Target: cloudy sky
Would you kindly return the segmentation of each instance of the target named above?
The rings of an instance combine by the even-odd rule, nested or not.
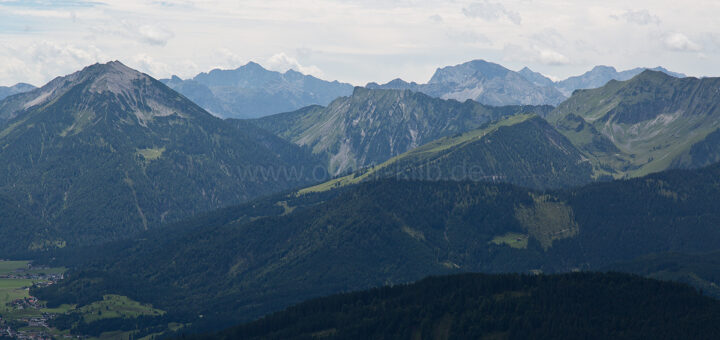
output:
[[[557,79],[579,74],[599,64],[625,69],[642,66],[663,66],[671,70],[695,76],[719,76],[720,69],[720,0],[621,0],[454,0],[444,1],[422,0],[150,0],[87,1],[76,0],[0,0],[0,86],[23,82],[41,85],[56,76],[70,73],[91,63],[117,60],[159,78],[175,74],[185,78],[215,68],[236,68],[252,60],[274,70],[284,71],[291,68],[327,79],[362,85],[370,81],[384,82],[397,77],[425,83],[437,67],[456,64],[475,59],[484,59],[517,70],[525,66]]]

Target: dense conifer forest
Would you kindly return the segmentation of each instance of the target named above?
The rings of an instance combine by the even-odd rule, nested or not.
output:
[[[714,339],[720,331],[720,301],[703,296],[687,286],[616,273],[576,273],[549,276],[508,274],[499,275],[469,274],[429,278],[413,284],[379,288],[361,292],[341,294],[312,300],[252,322],[222,332],[190,338],[197,339],[436,339],[676,339],[684,338],[701,339]]]

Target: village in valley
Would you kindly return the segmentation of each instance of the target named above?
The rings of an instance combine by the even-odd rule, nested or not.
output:
[[[31,295],[33,289],[54,285],[66,278],[66,268],[53,268],[34,265],[29,261],[10,261],[0,260],[0,340],[11,339],[110,339],[117,340],[140,339],[149,339],[158,334],[156,329],[141,334],[137,329],[95,332],[86,328],[80,331],[74,328],[80,324],[86,325],[107,319],[130,320],[140,317],[162,317],[166,312],[141,303],[120,295],[104,295],[102,299],[82,306],[70,305],[48,306],[46,302]],[[186,325],[169,322],[166,329],[177,330]]]
[[[6,261],[0,260],[0,339],[8,338],[15,339],[48,339],[57,338],[60,334],[49,326],[49,322],[57,315],[57,311],[48,309],[37,298],[30,295],[30,288],[35,287],[43,287],[55,284],[64,278],[64,268],[35,267],[29,261]],[[61,337],[71,337],[69,334]]]

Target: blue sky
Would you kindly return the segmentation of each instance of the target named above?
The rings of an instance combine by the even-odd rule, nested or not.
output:
[[[0,86],[23,82],[41,85],[55,77],[72,72],[92,63],[117,60],[156,77],[167,77],[174,73],[184,78],[215,68],[235,68],[253,60],[270,69],[284,71],[290,68],[324,78],[362,85],[370,81],[384,82],[399,77],[412,81],[426,82],[436,68],[475,59],[489,60],[517,70],[525,66],[557,79],[580,74],[601,63],[623,69],[660,66],[694,76],[720,76],[720,35],[720,2],[705,0],[678,1],[650,0],[621,1],[517,0],[384,0],[202,0],[134,0],[112,1],[48,0],[0,1]]]

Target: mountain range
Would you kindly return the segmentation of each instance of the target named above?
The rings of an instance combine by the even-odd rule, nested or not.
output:
[[[291,111],[310,105],[326,105],[338,97],[350,95],[353,90],[352,85],[335,81],[329,82],[291,70],[284,73],[266,70],[257,63],[251,62],[234,70],[224,70],[216,69],[206,73],[201,73],[191,79],[183,80],[175,76],[161,81],[215,115],[225,118],[254,118],[276,113]]]
[[[546,114],[553,108],[545,106],[516,106],[494,107],[483,105],[473,101],[460,102],[453,100],[444,100],[408,90],[375,90],[357,87],[351,96],[338,98],[326,107],[314,106],[292,112],[269,116],[253,121],[258,126],[292,142],[309,149],[315,154],[326,159],[330,174],[337,175],[380,163],[436,139],[461,133],[478,128],[484,124],[504,117],[520,113],[536,113],[542,115]]]
[[[477,61],[439,70],[428,85],[393,82],[398,89],[349,88],[348,93],[324,97],[328,104],[303,106],[346,84],[324,82],[295,72],[273,73],[252,63],[233,71],[216,70],[185,81],[176,78],[160,81],[117,62],[94,65],[0,100],[0,258],[33,259],[33,266],[67,267],[66,278],[46,287],[34,286],[28,291],[58,314],[47,321],[68,336],[170,337],[234,328],[207,336],[278,338],[372,338],[410,335],[435,338],[485,336],[526,338],[529,331],[576,338],[614,328],[624,334],[678,334],[703,336],[715,331],[713,320],[717,303],[700,295],[719,296],[720,155],[719,78],[679,78],[652,70],[619,72],[602,66],[566,84],[592,87],[610,77],[632,77],[626,80],[611,80],[595,89],[574,89],[565,101],[559,84],[527,68],[515,72],[487,62]],[[204,106],[258,102],[268,99],[291,109],[274,108],[253,119],[219,118],[192,101],[208,99]],[[471,99],[446,99],[470,93],[481,101],[561,99],[560,104],[490,106]],[[116,301],[127,308],[142,306],[152,313],[135,315],[93,310]],[[615,273],[560,273],[609,270],[629,272],[652,278],[684,282],[702,290]],[[256,100],[235,94],[257,85]],[[502,275],[454,275],[465,272],[523,273]],[[201,91],[182,94],[165,84]],[[332,296],[304,303],[308,299],[375,288],[370,291]],[[445,277],[412,283],[437,274]]]
[[[474,60],[462,64],[440,68],[435,73],[427,84],[408,83],[400,79],[396,79],[386,84],[368,83],[366,87],[376,89],[408,89],[425,93],[432,96],[447,99],[455,99],[461,101],[471,99],[487,105],[557,105],[562,102],[576,90],[601,87],[611,80],[627,80],[647,69],[639,68],[618,72],[615,68],[606,66],[597,66],[582,75],[555,82],[549,78],[526,67],[517,72],[508,69],[500,65],[482,60]],[[661,67],[657,67],[650,70],[660,71],[675,77],[682,78],[686,75],[669,71]]]
[[[161,83],[118,62],[93,65],[73,74],[55,79],[41,88],[9,97],[0,102],[0,119],[4,120],[0,133],[0,190],[43,222],[36,234],[41,236],[25,244],[14,244],[29,250],[96,243],[126,237],[135,232],[197,213],[242,202],[266,194],[312,183],[315,175],[322,180],[324,169],[318,160],[298,147],[250,124],[231,124],[215,117]]]
[[[548,188],[586,184],[592,180],[638,176],[673,168],[697,168],[720,161],[717,141],[720,135],[715,105],[718,99],[713,91],[719,78],[677,78],[658,71],[647,70],[626,81],[612,81],[598,89],[576,90],[571,97],[553,110],[548,106],[518,106],[488,107],[470,100],[462,103],[452,100],[445,101],[408,90],[377,90],[357,88],[351,97],[340,98],[327,107],[313,106],[293,112],[264,117],[253,123],[310,150],[328,161],[328,167],[333,175],[353,174],[331,181],[309,190],[323,190],[380,177],[393,177],[413,179],[457,179],[458,175],[451,176],[451,172],[467,175],[472,167],[476,179],[502,181],[535,188]],[[523,113],[534,113],[540,116],[530,124],[514,124],[512,118],[501,125],[507,125],[497,130],[484,126]],[[545,126],[542,117],[546,117],[554,127]]]
[[[540,189],[578,186],[603,178],[635,177],[672,168],[696,168],[720,161],[716,140],[720,132],[713,109],[715,78],[676,78],[648,70],[626,82],[613,81],[595,90],[580,90],[555,110],[548,106],[486,106],[473,101],[443,100],[407,90],[375,90],[356,87],[351,96],[336,99],[326,107],[310,106],[300,110],[249,121],[217,119],[152,78],[116,62],[96,66],[53,80],[42,88],[14,95],[0,102],[0,141],[5,146],[0,156],[4,163],[2,193],[26,211],[37,211],[38,224],[29,225],[22,249],[33,250],[114,240],[155,225],[325,179],[327,169],[333,175],[352,174],[301,192],[311,192],[386,177],[421,180],[469,179],[502,182]]]
[[[482,60],[475,60],[459,65],[439,68],[427,84],[407,83],[399,78],[381,86],[372,82],[365,86],[372,89],[407,89],[425,93],[434,97],[463,101],[470,99],[484,104],[497,106],[506,105],[556,105],[564,100],[565,96],[552,86],[540,86],[528,80],[523,76],[500,65]]]
[[[351,95],[353,88],[350,84],[323,80],[291,70],[284,73],[268,70],[256,63],[251,62],[234,70],[215,69],[184,80],[176,76],[161,81],[213,114],[225,118],[256,118],[278,113],[293,111],[311,105],[326,106],[336,98]],[[582,75],[555,82],[545,76],[526,67],[516,73],[500,65],[482,60],[475,60],[458,65],[439,68],[427,84],[408,83],[398,78],[386,84],[368,83],[366,87],[372,89],[403,89],[424,93],[433,97],[463,101],[471,99],[486,105],[502,106],[507,105],[557,105],[571,95],[574,90],[601,87],[611,80],[627,80],[640,73],[647,68],[637,68],[619,72],[612,67],[598,66]],[[686,75],[669,71],[661,67],[652,68],[680,78]]]

